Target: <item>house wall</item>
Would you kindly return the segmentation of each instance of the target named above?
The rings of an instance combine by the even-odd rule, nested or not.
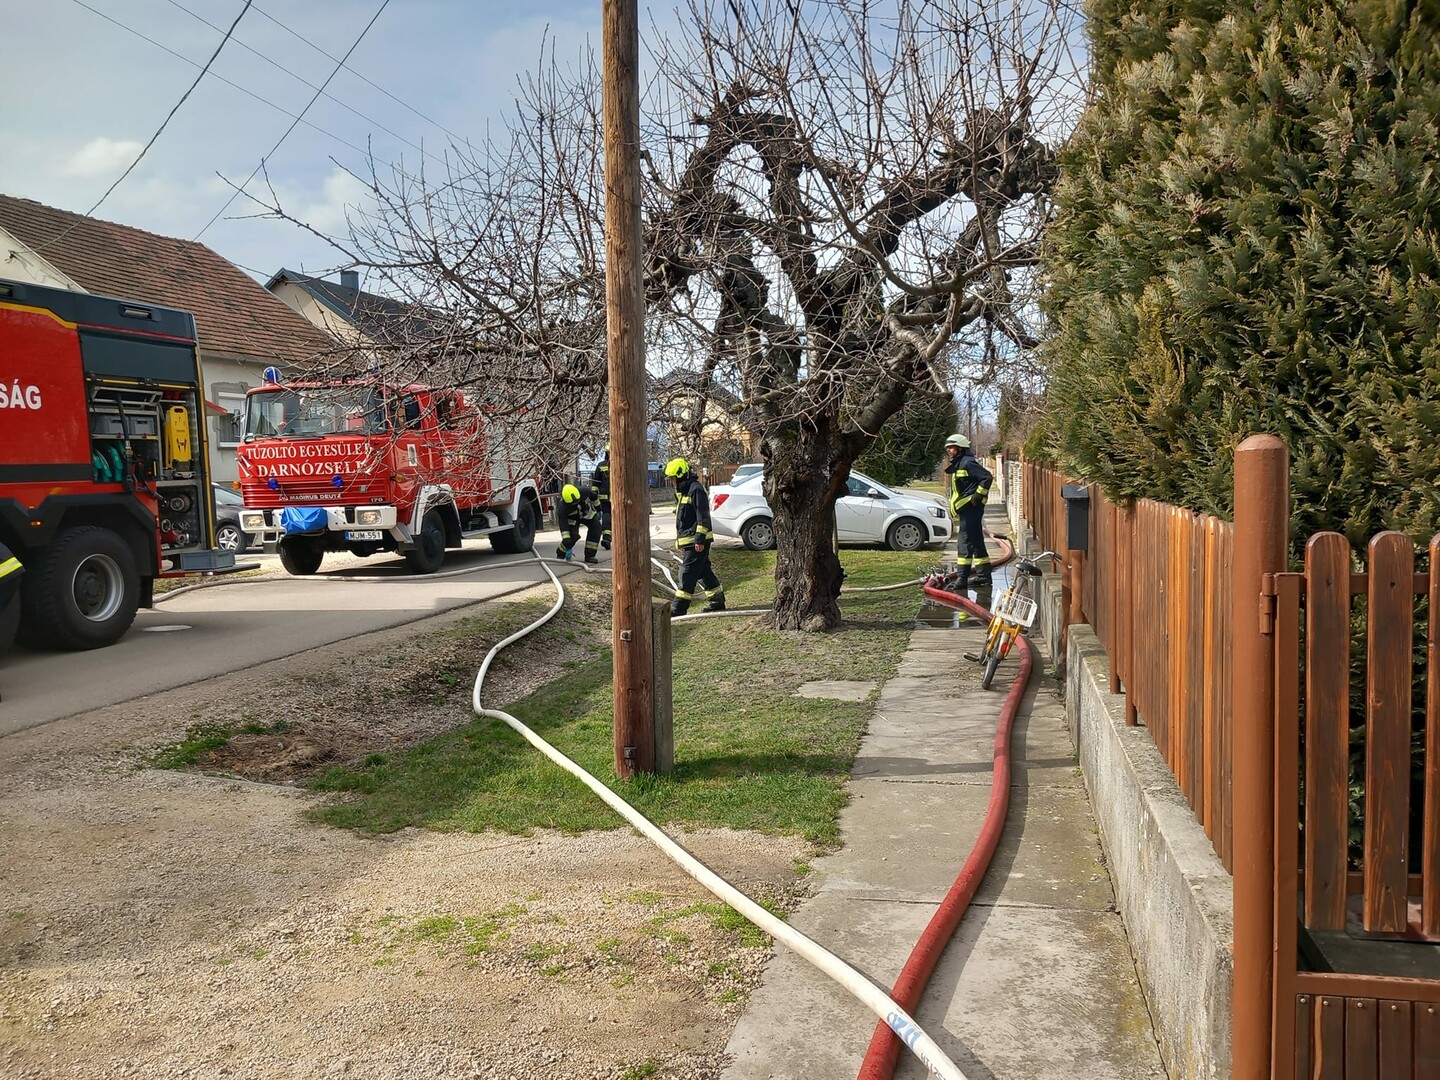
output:
[[[0,277],[16,281],[79,292],[86,291],[5,229],[0,227]]]
[[[248,389],[262,384],[261,373],[265,365],[260,361],[245,361],[229,357],[219,357],[201,352],[201,358],[206,400],[226,407],[241,408],[243,396]],[[217,483],[233,483],[239,476],[232,428],[228,419],[206,410],[208,457],[212,478]]]
[[[308,291],[294,282],[281,281],[271,291],[287,305],[318,329],[343,344],[371,344],[370,340],[348,321],[320,302]]]

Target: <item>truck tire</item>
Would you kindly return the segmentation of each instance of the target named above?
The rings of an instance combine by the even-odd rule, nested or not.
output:
[[[51,545],[28,562],[22,583],[23,617],[28,640],[42,647],[76,650],[99,648],[113,643],[125,634],[135,618],[139,603],[140,577],[130,546],[115,532],[101,527],[87,526],[63,530]]]
[[[0,657],[3,657],[13,643],[19,626],[21,602],[18,593],[0,609]]]
[[[404,556],[411,570],[418,574],[431,574],[437,572],[443,563],[445,551],[445,523],[440,511],[432,509],[427,511],[424,515],[419,533],[415,538],[413,547],[405,552]]]
[[[523,499],[515,523],[511,529],[491,534],[490,538],[492,549],[502,554],[521,554],[533,550],[534,542],[538,526],[538,517],[535,505],[530,499]]]
[[[301,576],[313,575],[319,568],[323,559],[324,551],[318,542],[304,537],[282,538],[276,547],[283,567],[290,575]]]

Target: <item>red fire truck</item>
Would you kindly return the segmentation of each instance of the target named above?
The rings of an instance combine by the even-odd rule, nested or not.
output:
[[[239,526],[248,534],[276,541],[283,566],[293,575],[315,574],[328,550],[366,556],[382,551],[399,551],[416,574],[438,571],[446,549],[459,547],[462,539],[486,536],[502,554],[530,551],[543,513],[537,484],[522,460],[507,453],[502,439],[492,438],[478,410],[461,392],[418,385],[390,385],[376,378],[329,382],[282,382],[276,369],[266,370],[267,384],[248,392],[243,442],[237,452],[244,503]]]
[[[128,630],[139,606],[152,606],[154,578],[234,569],[234,554],[216,550],[203,416],[204,397],[192,315],[157,306],[0,280],[0,539],[24,564],[19,617],[23,637],[43,647],[86,649],[112,644]]]

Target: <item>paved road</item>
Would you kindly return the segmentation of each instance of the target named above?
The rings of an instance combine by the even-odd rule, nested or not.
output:
[[[449,552],[440,575],[418,577],[410,574],[399,557],[379,556],[364,560],[330,554],[316,577],[238,580],[189,590],[139,613],[131,631],[112,647],[81,653],[33,652],[17,647],[0,662],[0,737],[60,718],[238,670],[326,644],[416,620],[454,608],[492,598],[547,579],[539,566],[486,569],[517,558],[493,553],[487,541],[468,541],[462,550]],[[536,551],[552,555],[557,535],[551,531],[537,538]],[[278,571],[277,558],[247,556],[243,561],[257,561]]]

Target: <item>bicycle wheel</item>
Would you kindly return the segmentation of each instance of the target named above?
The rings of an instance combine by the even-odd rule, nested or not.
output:
[[[992,683],[1004,651],[998,640],[995,647],[987,653],[985,660],[985,668],[982,676],[981,685],[982,690],[988,690]]]

